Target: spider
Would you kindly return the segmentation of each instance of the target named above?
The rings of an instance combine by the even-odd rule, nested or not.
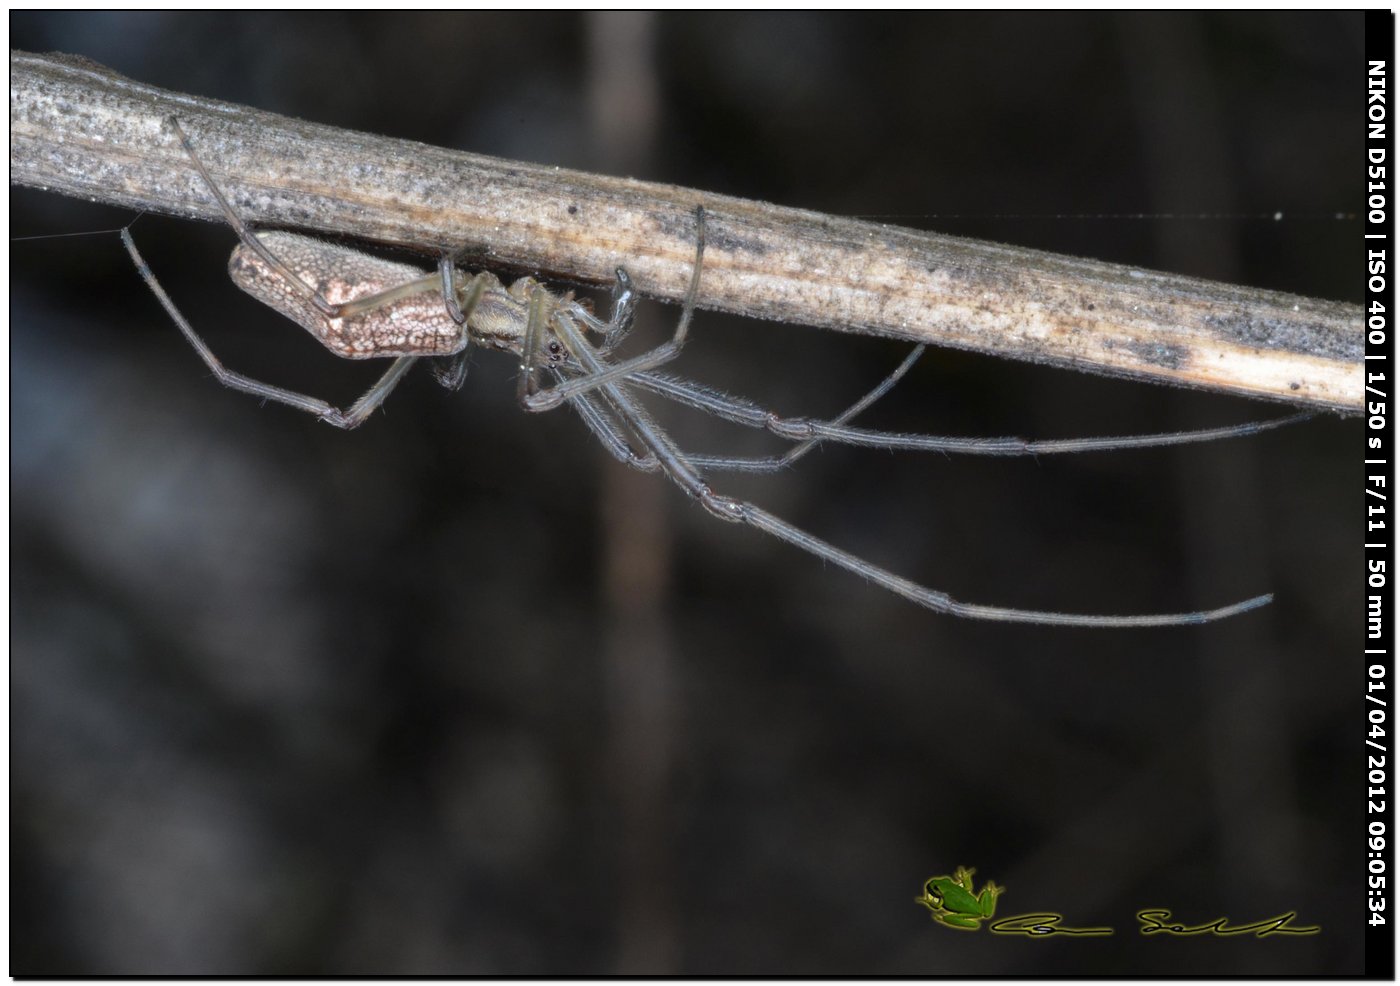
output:
[[[1031,441],[1018,438],[977,439],[883,432],[853,426],[849,422],[891,389],[923,353],[921,345],[871,391],[835,419],[783,418],[750,401],[657,370],[678,355],[686,340],[700,286],[707,220],[703,206],[695,209],[696,253],[690,282],[672,339],[645,354],[615,363],[608,358],[631,329],[637,295],[626,269],[617,268],[610,318],[602,321],[570,293],[555,295],[529,276],[506,286],[492,273],[464,274],[449,255],[440,260],[436,274],[291,232],[251,230],[240,218],[206,168],[175,117],[165,120],[240,239],[229,260],[230,277],[244,290],[307,329],[337,356],[360,359],[394,357],[389,369],[345,412],[319,399],[250,378],[225,368],[172,302],[137,249],[127,228],[120,235],[142,278],[217,379],[230,388],[298,408],[342,429],[354,429],[379,407],[415,363],[425,358],[439,383],[455,391],[465,382],[467,351],[472,344],[515,354],[520,360],[517,395],[524,410],[539,413],[568,403],[610,454],[635,469],[662,473],[718,519],[747,525],[804,550],[933,611],[980,620],[1088,627],[1142,627],[1201,624],[1246,612],[1271,602],[1270,593],[1211,610],[1143,615],[1097,615],[1028,610],[963,602],[894,574],[818,538],[751,503],[714,491],[701,470],[771,472],[786,468],[823,441],[890,449],[989,455],[1035,455],[1172,445],[1252,434],[1306,418],[1306,413],[1264,422],[1199,431],[1124,437]],[[767,430],[796,444],[785,455],[760,458],[697,456],[683,452],[635,399],[638,388],[738,424]],[[553,386],[540,386],[541,370],[553,377]]]

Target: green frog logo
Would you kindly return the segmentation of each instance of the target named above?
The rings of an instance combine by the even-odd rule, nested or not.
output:
[[[925,882],[922,895],[914,900],[929,909],[932,918],[949,927],[961,930],[979,930],[983,920],[989,919],[994,915],[997,897],[1006,890],[989,881],[979,895],[975,892],[972,878],[974,870],[959,866],[953,876],[935,876]]]

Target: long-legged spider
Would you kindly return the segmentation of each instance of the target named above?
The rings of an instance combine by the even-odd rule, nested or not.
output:
[[[473,344],[513,353],[521,359],[517,395],[526,411],[542,411],[569,403],[612,456],[641,471],[660,471],[719,519],[746,524],[846,569],[933,611],[982,620],[1093,627],[1137,627],[1198,624],[1239,614],[1269,603],[1268,593],[1212,610],[1149,615],[1087,615],[1027,610],[961,602],[896,575],[829,544],[754,505],[712,490],[701,469],[771,472],[789,465],[824,441],[891,449],[990,455],[1033,455],[1171,445],[1252,434],[1309,416],[1303,414],[1265,422],[1206,430],[1141,436],[1040,441],[1011,438],[975,439],[881,432],[852,426],[849,422],[896,384],[923,351],[920,345],[867,396],[832,421],[781,417],[751,402],[656,370],[684,346],[699,289],[705,245],[705,211],[696,208],[696,257],[681,316],[671,341],[634,359],[613,363],[607,359],[630,330],[637,295],[625,270],[618,267],[611,318],[601,321],[568,293],[556,296],[528,276],[507,287],[489,271],[467,276],[446,256],[435,274],[294,233],[250,231],[213,180],[174,116],[167,121],[240,239],[229,261],[230,276],[242,289],[303,326],[336,354],[350,358],[395,358],[383,376],[346,412],[310,396],[255,380],[226,369],[170,300],[124,228],[121,238],[144,280],[218,380],[228,387],[304,410],[340,428],[353,429],[370,416],[417,361],[428,357],[438,382],[453,390],[465,381],[467,348]],[[633,397],[637,387],[730,421],[765,430],[797,443],[787,454],[765,458],[703,457],[684,453]],[[537,379],[541,367],[551,372],[555,385],[541,389]]]

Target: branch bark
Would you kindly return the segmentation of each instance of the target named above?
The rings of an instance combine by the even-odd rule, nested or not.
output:
[[[221,220],[217,207],[164,121],[174,114],[235,207],[248,222],[336,234],[434,252],[470,250],[493,263],[596,282],[608,282],[621,263],[646,295],[680,301],[687,287],[695,250],[695,207],[707,212],[707,241],[699,305],[737,314],[931,343],[1110,375],[1269,398],[1354,413],[1363,405],[1363,315],[1360,306],[1311,299],[848,219],[663,185],[514,162],[324,126],[136,83],[81,57],[11,52],[11,181],[88,199],[177,215]]]

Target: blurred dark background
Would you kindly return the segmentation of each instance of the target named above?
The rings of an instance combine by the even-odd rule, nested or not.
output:
[[[617,470],[575,417],[520,413],[510,359],[478,353],[464,391],[452,396],[415,374],[365,428],[348,434],[218,387],[148,293],[113,233],[11,243],[12,973],[351,973],[1342,974],[1362,971],[1358,637],[1357,421],[1334,418],[1221,444],[1017,462],[824,448],[787,475],[717,483],[875,562],[970,601],[1089,612],[1183,611],[1274,591],[1273,606],[1219,625],[1127,632],[975,624],[926,612],[757,533],[720,524],[660,479]],[[16,49],[81,53],[140,81],[349,128],[1305,294],[1359,302],[1360,224],[1331,217],[1361,206],[1362,15],[661,16],[651,20],[550,15],[123,15],[11,14]],[[1273,417],[1282,407],[938,351],[865,420],[873,426],[953,434],[1052,437],[1173,430]],[[346,404],[373,378],[240,294],[224,276],[230,230],[147,215],[132,230],[168,290],[232,368]],[[896,364],[906,349],[890,342],[701,313],[679,370],[791,414],[833,415]],[[963,864],[1006,886],[999,913],[1056,910],[1072,925],[1113,925],[1112,939],[1031,941],[948,931],[913,903],[924,880]],[[1296,909],[1315,937],[1169,940],[1139,936],[1133,913],[1154,905],[1193,921],[1250,921]],[[117,229],[131,213],[14,188],[12,237]],[[763,438],[667,408],[663,418],[694,451],[771,450]],[[678,309],[645,305],[651,339],[668,332]],[[1046,217],[1173,213],[1163,220]]]

